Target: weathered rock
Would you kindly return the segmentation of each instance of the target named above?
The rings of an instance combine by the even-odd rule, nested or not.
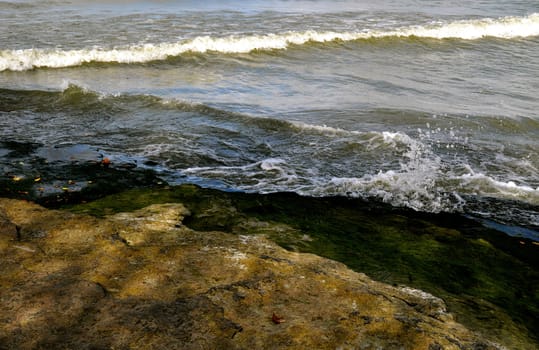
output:
[[[234,235],[218,231],[200,232],[184,226],[181,221],[191,213],[181,204],[154,205],[131,213],[119,213],[104,219],[47,210],[28,202],[0,199],[1,224],[9,230],[16,224],[22,234],[19,241],[11,234],[0,234],[0,349],[104,348],[129,349],[469,349],[497,349],[501,347],[473,333],[455,321],[442,300],[422,291],[375,282],[363,274],[351,271],[343,264],[314,255],[286,251],[260,235]],[[270,231],[271,223],[263,228]]]
[[[192,213],[183,220],[185,225],[197,231],[223,231],[239,235],[261,234],[289,250],[314,254],[341,262],[355,271],[363,272],[378,281],[395,285],[405,284],[441,297],[460,324],[512,349],[537,349],[539,342],[536,330],[539,326],[539,294],[539,243],[523,237],[513,237],[485,226],[480,222],[456,213],[430,214],[395,208],[377,202],[342,197],[322,198],[304,197],[291,193],[253,194],[219,191],[186,184],[172,187],[132,190],[108,196],[102,199],[70,207],[71,211],[100,217],[143,208],[155,203],[181,203]]]
[[[12,223],[7,216],[5,212],[5,211],[0,208],[0,236],[12,237],[10,238],[15,239],[16,239],[18,234],[18,230],[15,224]]]

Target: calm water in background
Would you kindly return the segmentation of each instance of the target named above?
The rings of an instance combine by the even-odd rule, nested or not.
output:
[[[504,224],[505,231],[539,239],[539,3],[535,0],[432,1],[419,0],[333,1],[63,1],[0,1],[0,140],[38,143],[37,155],[61,162],[57,149],[65,149],[71,160],[82,150],[95,149],[117,162],[131,162],[157,170],[171,183],[193,182],[212,187],[258,192],[291,191],[313,196],[340,195],[378,198],[392,204],[429,212],[459,211],[489,220],[490,225]],[[0,147],[0,166],[5,174],[17,171]]]

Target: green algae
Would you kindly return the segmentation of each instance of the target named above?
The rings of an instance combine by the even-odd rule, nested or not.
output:
[[[261,195],[203,189],[193,185],[133,190],[112,195],[89,203],[69,207],[71,211],[100,216],[139,209],[151,204],[177,202],[183,203],[192,214],[183,223],[198,231],[218,230],[242,234],[265,234],[286,249],[312,253],[339,261],[353,269],[385,283],[406,285],[424,290],[444,299],[459,321],[469,327],[512,347],[531,348],[539,342],[533,331],[539,329],[539,271],[539,246],[530,240],[515,238],[482,226],[477,222],[456,214],[427,214],[389,207],[384,204],[340,197],[330,198],[309,198],[287,193]]]

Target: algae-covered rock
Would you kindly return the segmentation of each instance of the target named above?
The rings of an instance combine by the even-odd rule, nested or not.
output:
[[[503,348],[462,326],[447,311],[444,301],[428,293],[408,287],[393,286],[372,280],[364,274],[352,271],[343,264],[311,254],[287,251],[267,239],[265,235],[233,234],[215,230],[197,231],[184,224],[196,213],[179,203],[155,204],[130,213],[118,213],[99,219],[86,215],[47,210],[32,203],[1,199],[0,204],[0,223],[4,230],[0,237],[0,287],[0,348],[7,349],[283,349],[496,349]],[[258,227],[269,233],[273,224],[254,219],[243,228]],[[275,227],[282,232],[287,228],[281,224]]]
[[[184,226],[200,231],[224,231],[240,235],[264,235],[288,250],[312,253],[342,262],[355,271],[363,272],[376,280],[395,285],[406,285],[423,290],[442,298],[460,323],[493,339],[509,348],[523,349],[539,347],[536,330],[539,326],[539,245],[529,239],[511,236],[484,226],[480,222],[455,214],[429,214],[395,208],[375,202],[341,197],[327,198],[302,197],[291,193],[278,193],[265,195],[218,191],[190,185],[174,187],[148,190],[136,189],[70,208],[73,212],[88,213],[99,217],[116,213],[135,210],[157,203],[182,203],[192,214],[184,218]]]

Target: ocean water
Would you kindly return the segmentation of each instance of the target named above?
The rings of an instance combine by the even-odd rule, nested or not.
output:
[[[346,0],[188,1],[108,1],[70,0],[18,1],[0,1],[0,141],[37,144],[34,156],[53,162],[69,162],[91,149],[111,159],[113,164],[126,163],[153,169],[171,183],[196,183],[207,187],[254,192],[294,191],[303,195],[363,197],[428,212],[462,212],[509,233],[539,239],[539,3],[535,0],[504,1],[500,0],[465,1],[397,0],[355,1]],[[0,175],[17,172],[7,151],[0,147]]]

